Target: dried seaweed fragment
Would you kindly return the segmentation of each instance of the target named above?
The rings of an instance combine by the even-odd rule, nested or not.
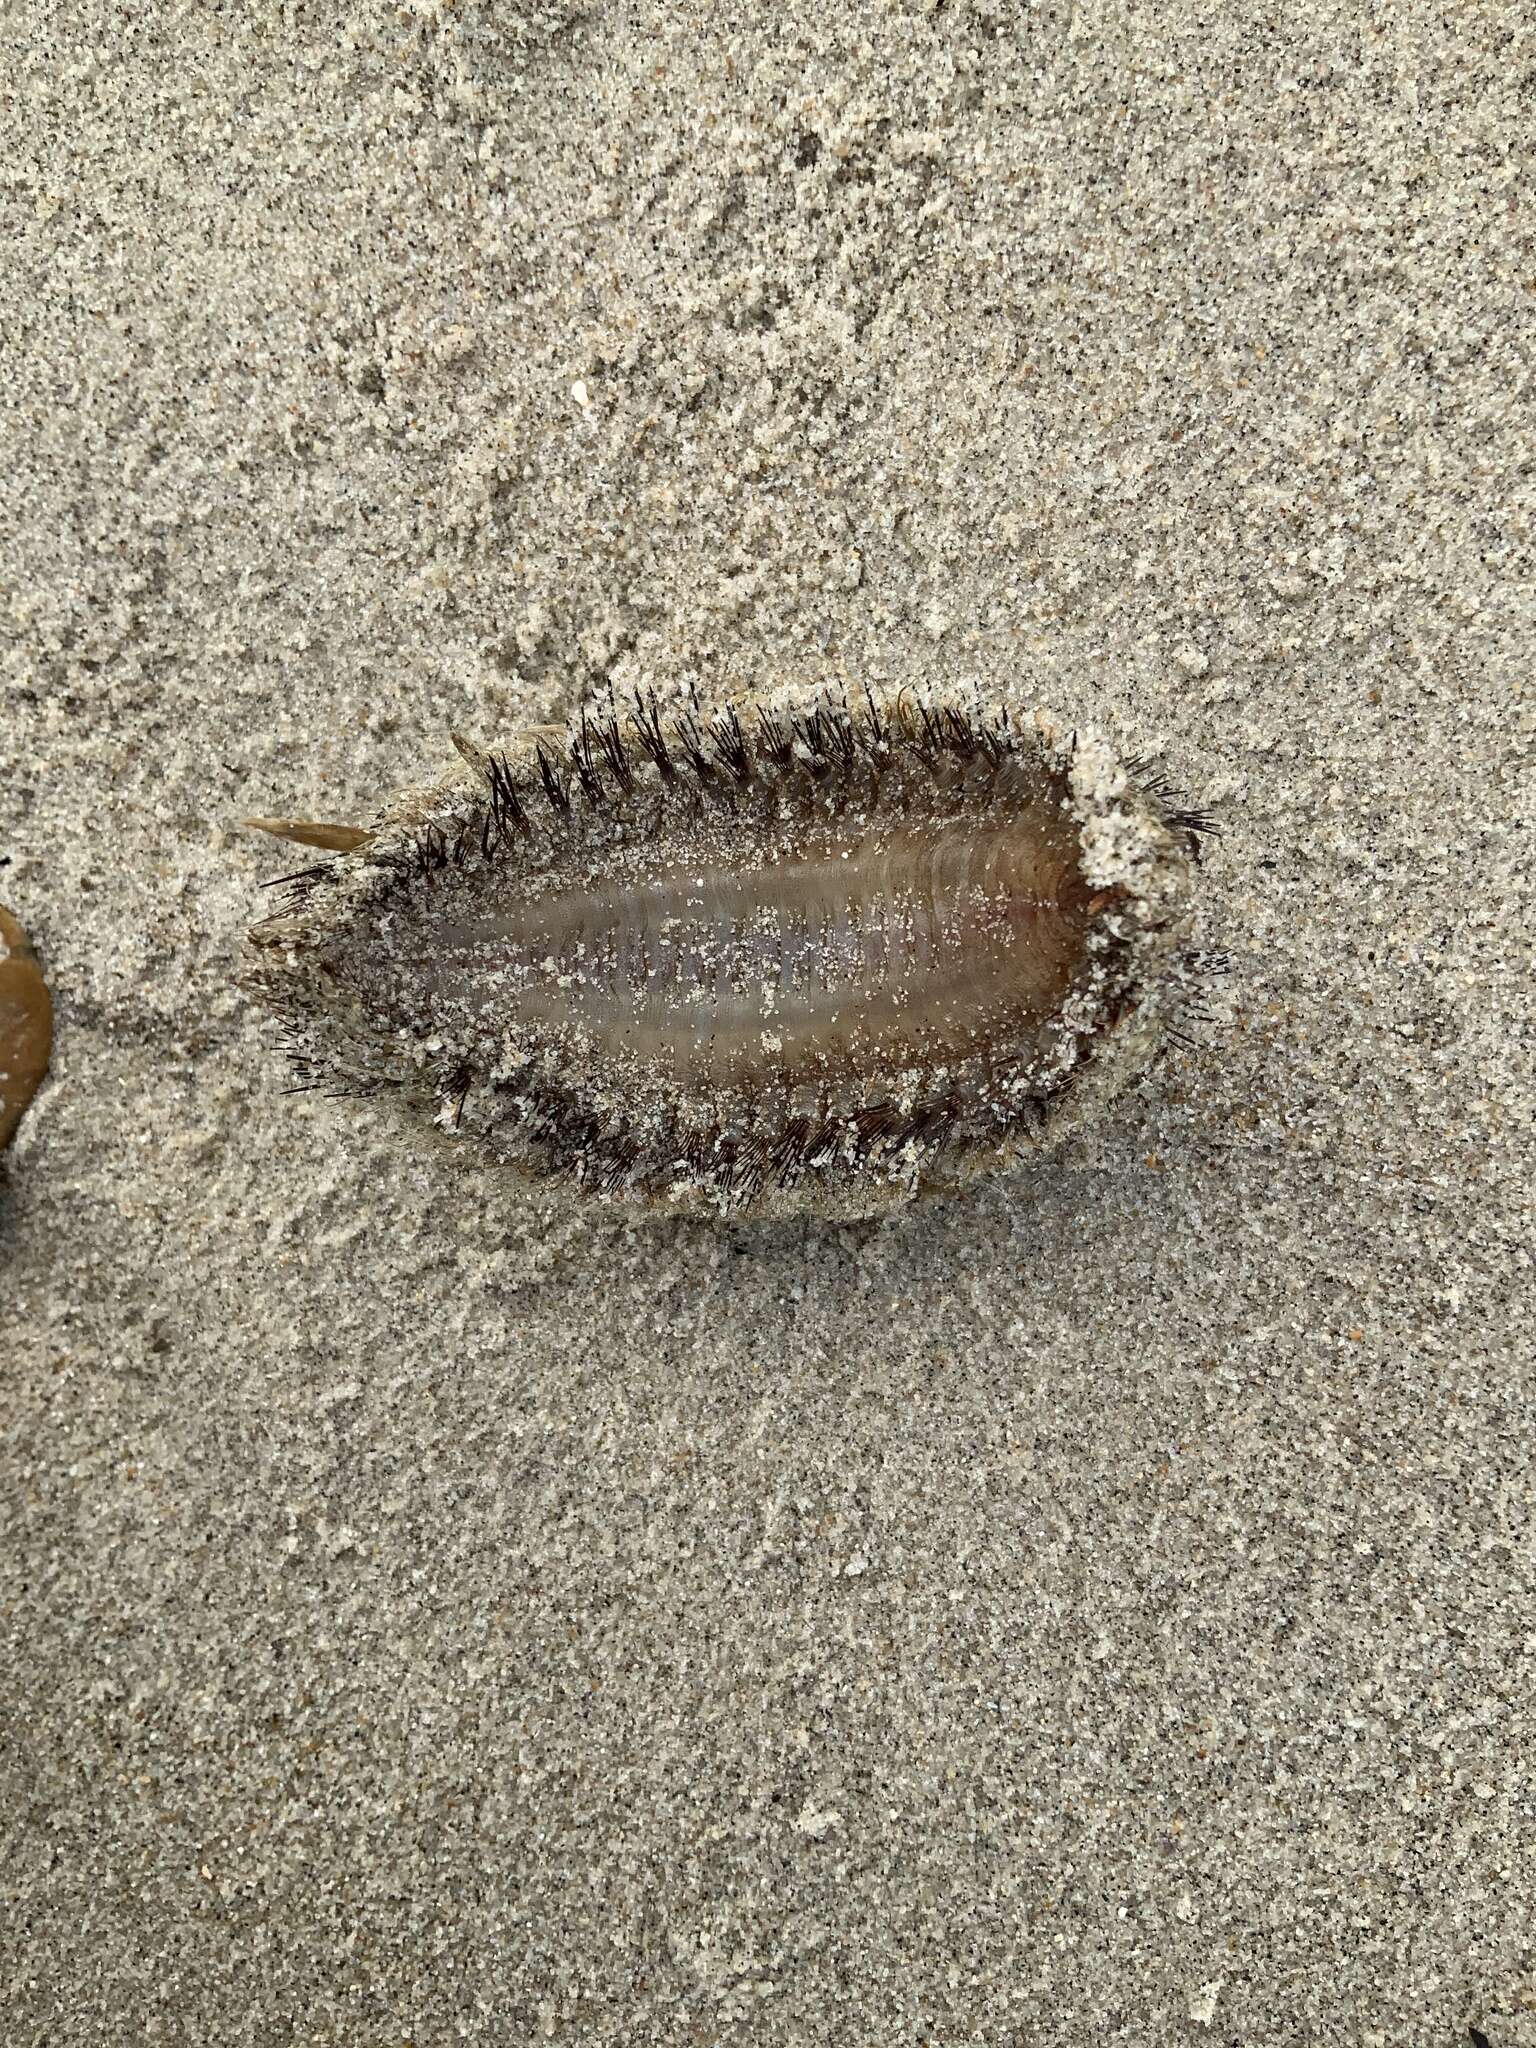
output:
[[[0,908],[0,1152],[8,1146],[47,1071],[52,1046],[52,1007],[48,989],[24,930],[9,912]]]
[[[1062,1134],[1145,1064],[1168,1028],[1187,964],[1194,846],[1209,822],[1039,713],[1024,721],[965,705],[870,698],[855,708],[830,699],[666,720],[649,696],[621,716],[584,714],[562,745],[543,737],[486,753],[460,746],[471,771],[404,797],[371,829],[291,826],[284,836],[348,849],[287,879],[288,905],[252,930],[254,989],[283,1020],[300,1085],[342,1094],[394,1090],[409,1107],[524,1174],[605,1199],[725,1213],[869,1213],[924,1192],[954,1187]]]

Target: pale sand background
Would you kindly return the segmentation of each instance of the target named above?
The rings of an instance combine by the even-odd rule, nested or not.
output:
[[[85,0],[4,23],[3,894],[34,932],[61,1007],[56,1071],[4,1170],[1,2038],[31,2043],[1381,2043],[1536,2043],[1532,1473],[1531,566],[1531,48],[1514,5],[1435,11],[928,7],[148,6],[145,21]],[[284,1073],[232,985],[238,933],[283,854],[229,828],[252,809],[354,818],[443,758],[447,732],[559,717],[605,680],[725,691],[840,677],[1006,691],[1150,748],[1229,821],[1208,865],[1209,935],[1235,962],[1198,1055],[1170,1061],[1062,1164],[880,1228],[725,1229],[557,1220],[497,1185],[402,1157],[374,1114],[278,1095]]]

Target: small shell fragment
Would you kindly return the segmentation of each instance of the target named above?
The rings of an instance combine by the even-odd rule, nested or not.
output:
[[[9,1144],[48,1069],[52,1041],[52,1008],[49,992],[24,931],[11,913],[0,907],[0,1152]]]
[[[345,851],[287,878],[287,905],[252,931],[254,990],[284,1022],[300,1085],[342,1094],[394,1093],[410,1110],[526,1176],[611,1201],[723,1213],[867,1215],[926,1192],[948,1190],[1061,1136],[1146,1064],[1162,1038],[1186,977],[1196,839],[1209,822],[1045,714],[1018,717],[903,697],[849,707],[821,698],[666,721],[650,696],[624,714],[584,715],[562,744],[526,739],[480,754],[437,787],[404,795]]]

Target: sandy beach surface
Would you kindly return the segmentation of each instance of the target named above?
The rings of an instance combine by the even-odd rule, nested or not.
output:
[[[1532,49],[1518,7],[865,4],[109,5],[66,0],[0,22],[0,892],[45,961],[59,1022],[53,1070],[0,1170],[0,2028],[7,2048],[132,2044],[1160,2044],[1536,2045],[1536,1612],[1533,1204]],[[364,821],[388,793],[438,773],[453,729],[481,742],[643,684],[667,699],[870,682],[1047,705],[1159,765],[1225,822],[1204,863],[1204,943],[1230,957],[1203,1027],[1059,1158],[881,1224],[722,1226],[565,1209],[411,1146],[376,1107],[300,1097],[237,982],[241,939],[286,851],[237,828],[251,812]]]

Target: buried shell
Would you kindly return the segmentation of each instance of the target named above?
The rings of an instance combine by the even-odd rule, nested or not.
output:
[[[269,823],[268,829],[342,852],[285,879],[287,907],[252,930],[252,986],[285,1023],[299,1087],[368,1095],[384,1088],[523,1174],[604,1198],[715,1212],[868,1214],[923,1192],[950,1189],[1062,1134],[1148,1062],[1168,1026],[1187,964],[1193,858],[1207,821],[1038,713],[1029,723],[905,697],[852,710],[831,701],[666,721],[649,697],[624,716],[584,717],[561,745],[528,740],[486,756],[459,743],[471,769],[399,800],[372,831]]]

